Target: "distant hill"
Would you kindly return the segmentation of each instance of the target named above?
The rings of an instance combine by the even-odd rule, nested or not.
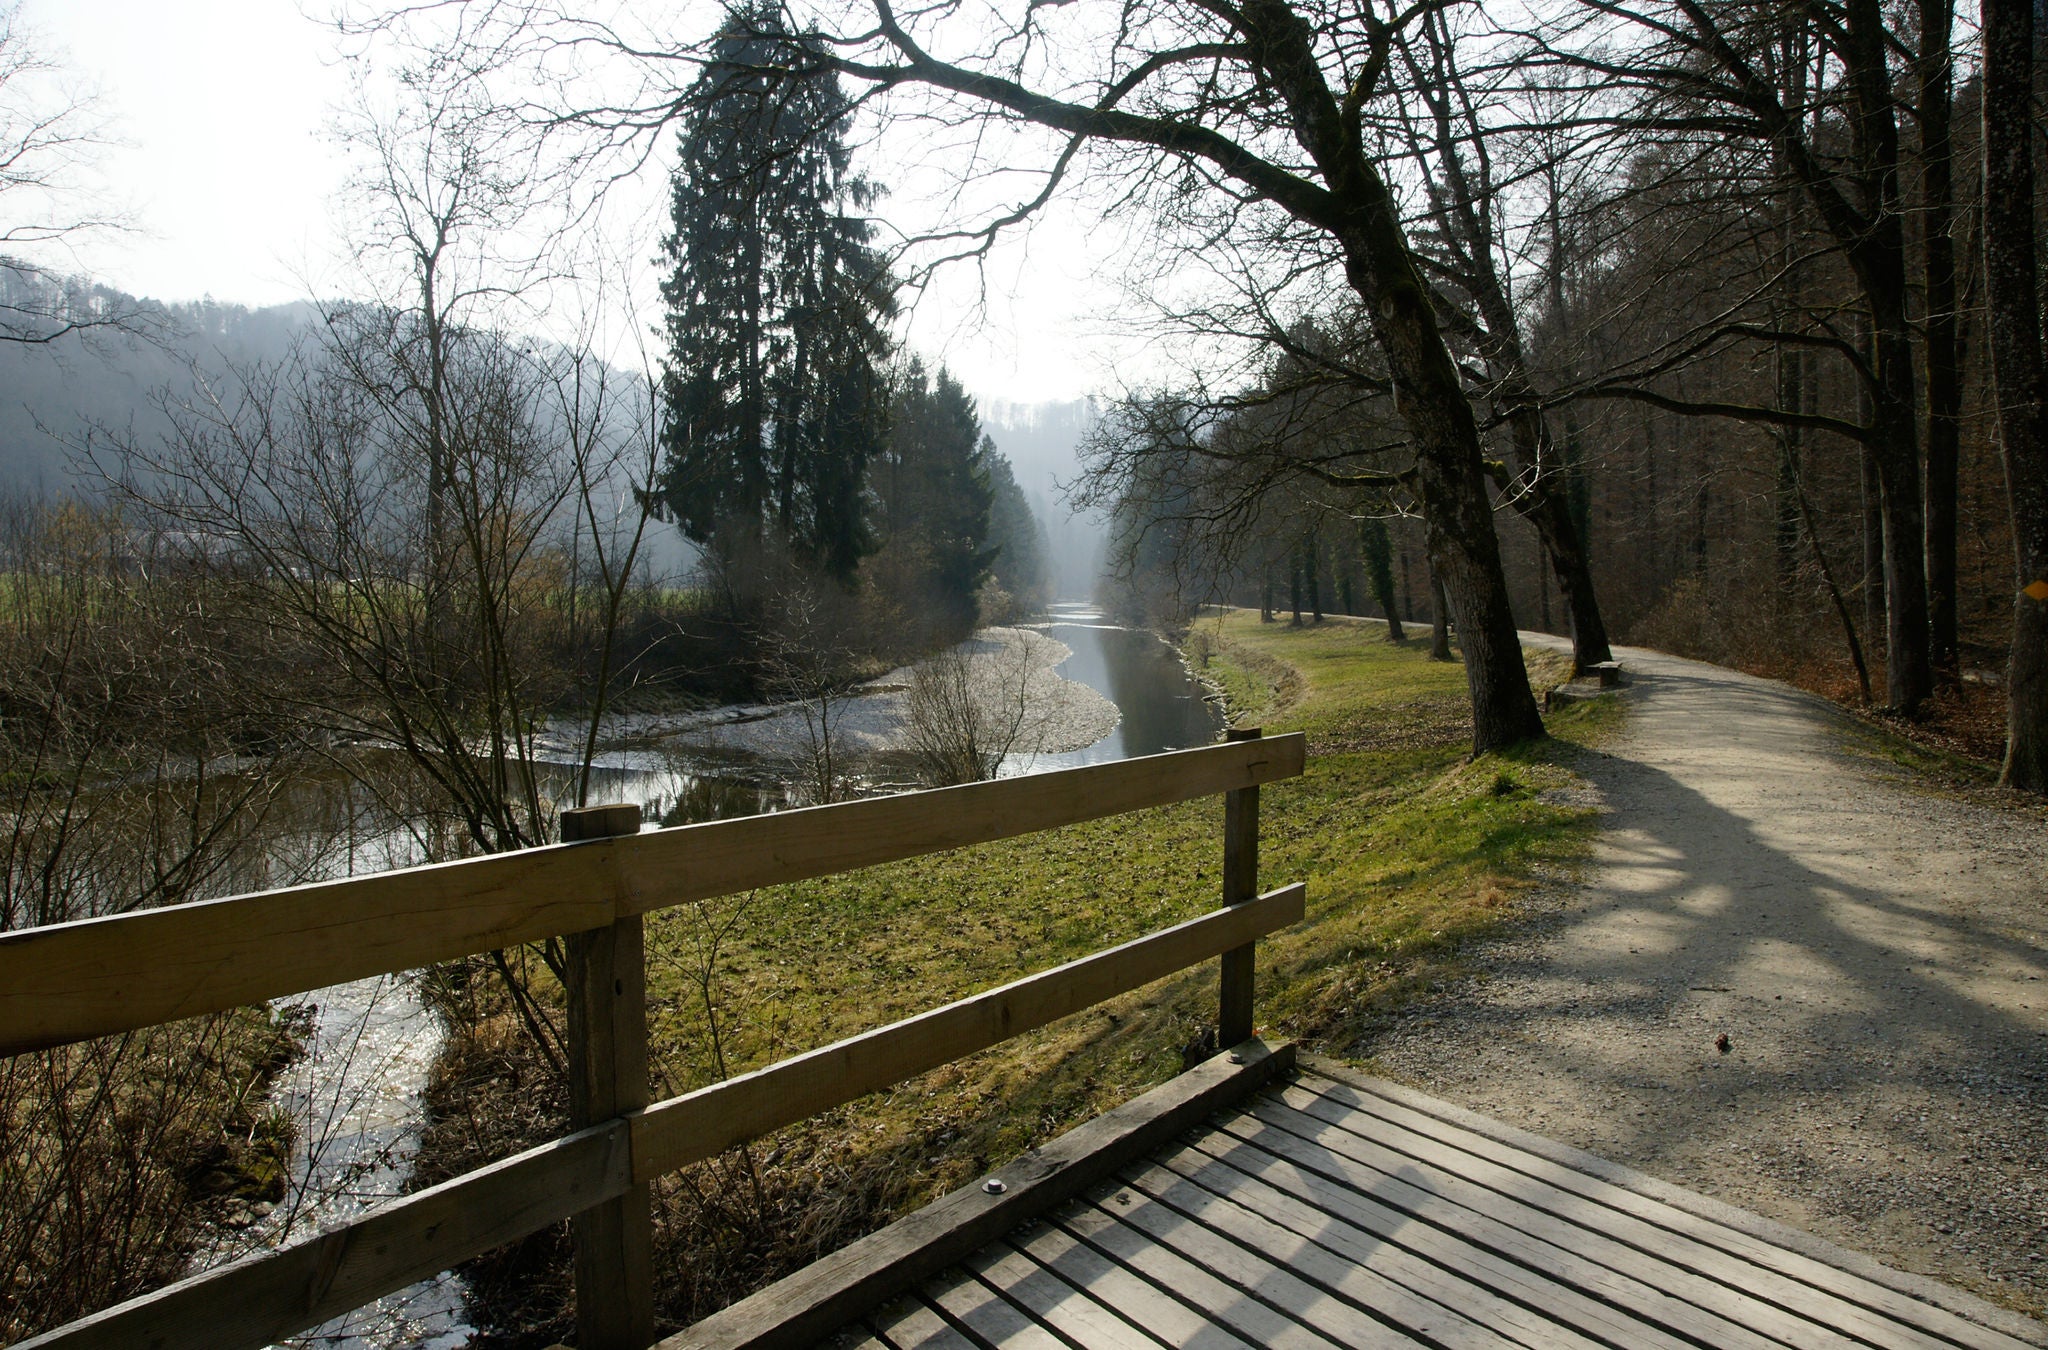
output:
[[[1080,400],[1026,404],[992,399],[979,405],[984,429],[1010,461],[1018,481],[1047,530],[1056,567],[1055,592],[1062,599],[1086,599],[1092,597],[1100,567],[1105,525],[1097,516],[1072,514],[1062,496],[1059,486],[1073,481],[1081,471],[1077,448],[1098,415],[1093,400]]]
[[[42,346],[0,342],[0,489],[54,493],[80,485],[79,453],[98,428],[148,439],[167,427],[156,401],[166,389],[181,397],[196,392],[196,380],[218,381],[232,368],[281,359],[318,318],[315,306],[304,302],[254,309],[211,301],[159,305],[97,287],[108,304],[147,315],[148,337],[104,330],[70,335]],[[15,274],[4,280],[11,287],[39,284]]]
[[[107,332],[76,335],[42,346],[0,342],[0,491],[55,493],[93,485],[82,451],[108,434],[148,441],[168,428],[158,405],[166,390],[176,399],[192,396],[200,380],[224,385],[231,370],[280,361],[319,324],[319,310],[310,301],[258,308],[212,301],[156,304],[74,279],[65,285],[86,288],[106,307],[148,312],[152,317],[149,337]],[[980,404],[984,428],[1005,456],[1050,537],[1059,597],[1085,599],[1093,595],[1104,529],[1099,519],[1071,514],[1059,490],[1079,473],[1077,447],[1097,416],[1092,400],[1035,403],[992,400]],[[656,529],[657,571],[685,568],[692,552],[668,526]],[[0,288],[52,284],[15,274],[0,275]]]

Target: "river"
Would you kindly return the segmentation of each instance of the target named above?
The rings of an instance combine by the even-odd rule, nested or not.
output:
[[[409,976],[389,976],[318,990],[305,997],[317,1008],[307,1053],[289,1072],[275,1098],[299,1129],[290,1194],[275,1210],[245,1214],[201,1260],[208,1264],[348,1220],[378,1201],[402,1193],[423,1126],[421,1102],[446,1033]],[[1221,731],[1221,716],[1169,644],[1154,634],[1115,625],[1086,603],[1053,604],[1045,621],[1024,626],[1068,649],[1049,672],[1070,689],[1045,686],[1061,703],[1049,743],[1017,749],[1000,766],[1004,776],[1080,766],[1211,743]],[[648,820],[672,824],[776,810],[798,799],[784,781],[789,761],[777,748],[791,733],[788,712],[759,707],[715,710],[686,719],[619,718],[593,771],[591,803],[637,802]],[[362,804],[345,784],[330,783],[309,794],[302,829],[283,831],[276,845],[281,871],[312,876],[374,871],[421,861],[428,851],[411,828]],[[348,1350],[422,1346],[451,1350],[469,1340],[458,1277],[445,1275],[391,1295],[292,1342]],[[887,743],[900,719],[903,671],[847,705],[845,725],[849,742],[870,748]],[[566,757],[575,740],[565,727],[553,740]]]

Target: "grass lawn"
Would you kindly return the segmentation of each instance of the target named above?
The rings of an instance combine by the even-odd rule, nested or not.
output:
[[[1235,723],[1309,734],[1309,773],[1262,792],[1262,886],[1309,882],[1308,920],[1260,943],[1260,1029],[1338,1055],[1359,1054],[1363,1033],[1390,1010],[1460,968],[1460,947],[1510,916],[1518,890],[1580,858],[1594,824],[1567,796],[1575,747],[1617,715],[1611,700],[1573,707],[1551,723],[1558,740],[1469,763],[1464,669],[1427,659],[1427,641],[1387,644],[1379,625],[1336,620],[1297,629],[1232,612],[1200,621],[1187,637],[1189,663],[1228,694]],[[648,916],[649,994],[657,1097],[689,1090],[1207,912],[1221,901],[1223,798],[1212,798]],[[1217,969],[1212,962],[675,1175],[655,1187],[659,1311],[667,1328],[687,1323],[1176,1073],[1217,1014]],[[444,1063],[418,1185],[561,1132],[561,1103],[505,1016],[493,1016]],[[546,1344],[567,1334],[567,1244],[559,1228],[466,1265],[475,1316],[515,1344]],[[1563,658],[1531,656],[1537,688],[1565,677]]]
[[[1263,790],[1262,887],[1308,882],[1307,921],[1261,943],[1258,1015],[1262,1031],[1343,1055],[1385,1010],[1458,968],[1460,944],[1501,922],[1521,888],[1582,855],[1594,829],[1587,812],[1562,801],[1576,747],[1615,714],[1609,701],[1572,707],[1552,723],[1559,740],[1472,762],[1462,666],[1428,661],[1426,640],[1391,646],[1378,625],[1335,620],[1298,629],[1237,612],[1201,619],[1188,638],[1190,661],[1229,696],[1234,722],[1309,735],[1308,774]],[[650,916],[648,935],[658,1095],[681,1092],[1143,934],[1216,907],[1220,889],[1222,800],[1214,798]],[[1216,1013],[1214,963],[801,1125],[664,1192],[685,1286],[667,1291],[670,1317],[698,1316],[768,1270],[792,1265],[1170,1077]],[[1538,689],[1564,677],[1563,658],[1530,657]]]

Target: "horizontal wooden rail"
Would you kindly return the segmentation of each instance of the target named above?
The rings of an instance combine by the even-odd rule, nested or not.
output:
[[[1296,884],[678,1098],[531,1150],[374,1210],[364,1218],[286,1247],[204,1273],[20,1344],[18,1350],[93,1350],[146,1346],[154,1350],[255,1350],[621,1194],[631,1186],[1123,994],[1301,920],[1305,888]]]
[[[1209,914],[932,1011],[653,1106],[632,1119],[635,1180],[648,1179],[711,1156],[731,1146],[996,1044],[1208,959],[1299,921],[1304,915],[1304,886],[1297,884],[1267,894],[1251,902]]]
[[[559,845],[269,892],[0,934],[0,1056],[143,1027],[611,923],[616,919],[684,903],[1072,824],[1295,776],[1304,766],[1304,739],[1297,734],[1149,756],[1079,769],[676,828],[623,838]]]
[[[625,1121],[615,1121],[544,1144],[419,1193],[381,1205],[353,1223],[191,1277],[18,1344],[13,1350],[63,1346],[64,1350],[233,1350],[256,1350],[450,1268],[458,1262],[570,1217],[584,1208],[624,1193],[630,1182],[629,1131]]]

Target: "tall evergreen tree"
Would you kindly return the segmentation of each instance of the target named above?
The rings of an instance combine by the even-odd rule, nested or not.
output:
[[[663,506],[694,542],[721,547],[771,531],[801,559],[822,572],[846,580],[873,545],[865,517],[865,475],[885,436],[888,400],[880,369],[890,351],[885,326],[894,311],[891,277],[873,244],[873,225],[857,213],[872,204],[876,189],[850,172],[849,103],[810,37],[790,33],[778,8],[764,0],[732,6],[707,65],[687,96],[663,256],[673,269],[663,287],[668,345],[663,377],[666,463],[659,489]]]
[[[991,576],[1011,596],[1014,608],[1021,613],[1036,612],[1051,600],[1050,543],[1044,524],[1037,519],[1008,459],[984,436],[983,455],[991,495],[989,538],[993,554]]]
[[[996,556],[990,545],[992,493],[988,463],[994,446],[983,434],[974,400],[943,366],[934,377],[914,356],[900,372],[896,385],[887,448],[875,481],[886,554],[876,580],[902,604],[914,607],[933,635],[964,636],[977,621],[976,595]]]

